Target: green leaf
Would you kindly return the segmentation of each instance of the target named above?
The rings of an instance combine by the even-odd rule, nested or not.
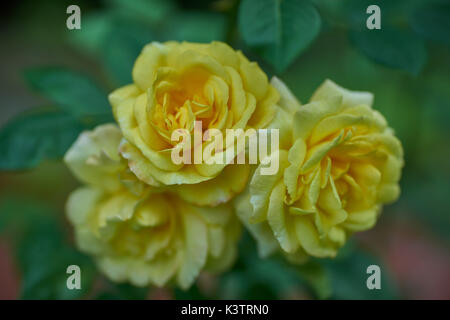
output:
[[[250,46],[254,48],[269,62],[279,71],[286,69],[293,60],[316,38],[319,33],[321,25],[321,21],[320,16],[315,7],[305,0],[243,0],[240,5],[239,12],[239,28],[245,42]]]
[[[114,20],[113,15],[108,12],[96,12],[84,15],[82,19],[82,28],[74,32],[69,32],[69,39],[76,47],[78,46],[82,47],[83,51],[87,51],[90,53],[95,53],[99,52],[102,45],[113,24]]]
[[[60,111],[46,110],[39,109],[31,112],[27,112],[10,121],[7,125],[0,130],[0,169],[5,170],[27,169],[35,166],[45,159],[53,159],[62,157],[83,129],[82,125],[78,120],[71,116]]]
[[[332,290],[331,281],[327,272],[322,265],[315,261],[311,260],[300,266],[299,265],[298,270],[301,276],[304,280],[313,290],[316,295],[319,299],[325,299],[330,297]]]
[[[165,40],[171,40],[186,41],[206,43],[216,40],[221,41],[225,40],[227,29],[227,22],[226,18],[223,14],[210,12],[184,12],[174,15],[167,21],[166,27]]]
[[[125,0],[108,0],[108,1],[112,8],[119,11],[124,15],[131,17],[135,20],[138,19],[148,22],[152,23],[156,23],[167,17],[175,8],[175,4],[170,0],[135,0],[131,1]]]
[[[411,25],[414,31],[415,31],[422,36],[431,40],[445,44],[450,47],[450,3],[431,3],[417,9],[411,17]]]
[[[3,236],[4,232],[15,245],[15,251],[21,275],[21,298],[26,299],[73,299],[83,297],[90,290],[95,270],[94,266],[88,257],[79,253],[66,243],[61,225],[56,219],[58,213],[39,202],[21,197],[8,195],[0,199],[0,232]],[[78,265],[81,270],[81,290],[69,290],[66,285],[67,279],[70,275],[66,273],[68,265]]]
[[[232,270],[220,277],[220,287],[218,291],[218,297],[211,297],[222,299],[279,299],[285,298],[288,293],[296,291],[306,291],[305,285],[310,286],[308,282],[299,271],[296,266],[291,265],[286,262],[284,258],[280,256],[262,259],[258,257],[255,242],[246,231],[239,245],[239,256]]]
[[[389,67],[401,69],[410,73],[416,75],[420,72],[425,64],[427,57],[426,49],[424,42],[413,34],[408,32],[395,29],[383,28],[379,30],[375,30],[351,31],[350,36],[351,40],[358,50],[374,61]]]
[[[111,109],[108,102],[106,93],[97,86],[93,80],[79,73],[62,68],[48,67],[31,69],[25,72],[25,77],[30,86],[59,107],[71,114],[77,117],[81,118],[86,116],[111,114]]]
[[[349,25],[353,29],[363,30],[367,28],[366,25],[367,19],[372,15],[366,12],[367,8],[371,5],[376,5],[380,8],[381,14],[381,27],[383,28],[389,24],[402,25],[405,17],[416,5],[417,3],[424,0],[394,0],[396,1],[388,0],[353,0],[339,1],[337,2],[332,0],[339,8],[339,14],[345,19],[340,22]],[[318,4],[318,8],[322,8]]]
[[[117,85],[124,85],[132,82],[132,78],[131,76],[134,63],[144,46],[148,43],[155,40],[154,34],[150,31],[148,27],[141,25],[129,23],[122,21],[116,23],[109,33],[105,38],[104,44],[102,47],[102,53],[106,67],[109,72],[114,78],[116,81]]]
[[[396,299],[398,296],[389,271],[376,257],[359,249],[352,249],[348,250],[348,245],[347,248],[343,248],[337,258],[324,260],[322,263],[330,276],[333,290],[332,298],[337,299],[356,299],[360,300],[385,299]],[[367,280],[370,274],[367,274],[367,267],[371,265],[378,265],[381,270],[381,290],[374,289],[370,290],[367,287]]]
[[[14,239],[25,231],[26,231],[28,227],[44,219],[48,219],[49,213],[51,210],[47,207],[39,203],[36,203],[22,195],[21,196],[8,194],[4,194],[0,199],[0,235],[6,235]]]
[[[20,267],[22,271],[21,294],[21,299],[76,299],[81,298],[89,292],[95,272],[95,268],[89,258],[79,253],[65,243],[59,226],[52,220],[45,220],[33,225],[30,230],[20,244],[18,252]],[[71,265],[76,265],[80,267],[81,284],[81,288],[71,290],[67,288],[67,280],[70,275],[66,273],[67,267]]]

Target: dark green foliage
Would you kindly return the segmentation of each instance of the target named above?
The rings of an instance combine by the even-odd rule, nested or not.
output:
[[[11,170],[32,168],[41,162],[42,160],[49,159],[61,158],[82,130],[83,126],[76,118],[64,112],[47,108],[25,113],[14,119],[0,130],[0,169],[5,170]]]
[[[0,235],[5,235],[14,239],[18,264],[22,275],[21,280],[20,297],[24,299],[77,299],[85,297],[91,288],[95,273],[95,269],[90,259],[69,245],[63,231],[60,219],[56,219],[56,213],[51,209],[39,203],[22,198],[1,198],[0,203]],[[67,288],[66,282],[69,275],[66,271],[69,265],[76,265],[80,267],[81,273],[81,289],[71,290]]]
[[[425,64],[427,56],[424,42],[414,34],[394,29],[386,28],[379,30],[351,31],[351,39],[354,44],[363,54],[377,62],[393,68],[397,68],[402,69],[414,75],[419,74]]]
[[[239,13],[239,29],[245,42],[259,52],[263,58],[269,62],[280,72],[286,69],[302,51],[306,49],[311,42],[316,38],[319,33],[321,24],[321,19],[315,7],[305,0],[243,0],[240,6]]]
[[[68,113],[80,118],[87,116],[96,116],[110,113],[110,109],[106,92],[99,88],[92,79],[86,76],[63,68],[47,67],[30,69],[25,72],[25,78],[31,87],[46,98]]]

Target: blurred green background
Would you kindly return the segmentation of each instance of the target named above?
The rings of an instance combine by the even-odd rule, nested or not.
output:
[[[23,0],[3,4],[0,23],[1,42],[0,177],[0,299],[145,299],[202,299],[207,298],[262,299],[450,299],[450,125],[450,1],[400,0],[373,1],[359,0],[282,0],[201,0],[197,1],[153,0],[134,0],[76,1],[81,9],[81,30],[68,30],[66,8],[75,1]],[[376,228],[354,237],[335,260],[313,260],[303,267],[290,266],[278,257],[262,260],[257,257],[253,240],[246,233],[240,244],[240,255],[233,269],[219,277],[203,273],[196,285],[186,292],[171,288],[137,288],[124,284],[113,284],[97,272],[90,258],[79,253],[73,245],[71,229],[64,216],[65,200],[77,183],[59,159],[81,131],[111,119],[106,97],[112,89],[131,81],[131,67],[142,46],[149,41],[181,40],[205,42],[221,40],[242,51],[252,60],[256,60],[269,75],[275,75],[284,80],[302,102],[307,102],[315,88],[328,78],[349,89],[372,91],[375,95],[375,108],[384,114],[403,144],[406,164],[401,181],[402,194],[398,202],[385,208]],[[382,289],[370,291],[366,288],[366,268],[373,263],[382,265]],[[82,290],[66,290],[66,267],[76,263],[82,268]],[[381,30],[366,30],[367,6],[376,3],[381,9]]]

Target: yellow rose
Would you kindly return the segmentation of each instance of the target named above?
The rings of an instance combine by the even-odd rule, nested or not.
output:
[[[196,278],[201,270],[221,271],[230,266],[236,255],[236,245],[240,232],[240,225],[230,205],[221,205],[214,208],[203,208],[187,203],[174,194],[142,184],[127,169],[126,162],[121,159],[118,152],[121,134],[116,125],[101,125],[91,132],[83,132],[65,156],[65,161],[77,177],[87,185],[76,190],[70,195],[67,205],[67,212],[69,219],[75,228],[76,243],[81,250],[93,256],[101,270],[114,281],[128,281],[137,286],[153,285],[162,286],[170,282],[176,282],[181,288],[188,288]]]
[[[375,224],[383,204],[397,200],[400,191],[398,184],[403,164],[403,151],[400,143],[382,115],[371,108],[373,98],[371,93],[349,91],[328,80],[314,94],[309,104],[298,106],[293,121],[292,146],[288,149],[273,153],[270,157],[277,157],[280,162],[280,169],[277,175],[270,176],[260,175],[260,168],[256,169],[247,190],[237,199],[236,204],[239,216],[258,240],[261,254],[268,254],[280,247],[291,259],[300,260],[309,255],[317,257],[334,257],[349,235],[357,231],[367,230]]]
[[[286,112],[278,107],[279,94],[277,89],[269,83],[266,75],[255,62],[251,62],[239,51],[235,51],[224,43],[214,42],[207,44],[169,42],[163,43],[154,42],[145,46],[135,63],[132,73],[134,83],[118,89],[111,93],[109,97],[113,112],[125,139],[120,149],[132,172],[142,181],[152,186],[172,185],[186,201],[200,205],[216,205],[227,201],[245,187],[250,170],[248,165],[206,164],[208,163],[175,164],[170,156],[178,141],[172,141],[172,133],[178,129],[184,129],[193,134],[195,121],[201,121],[203,131],[214,128],[222,131],[224,135],[226,129],[268,128],[272,124],[286,118]],[[200,146],[201,153],[207,143],[200,140]],[[235,143],[224,147],[224,153],[226,148],[235,148]],[[195,154],[192,146],[191,154]],[[236,150],[236,154],[242,150]]]

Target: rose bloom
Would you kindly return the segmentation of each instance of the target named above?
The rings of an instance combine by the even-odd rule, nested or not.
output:
[[[65,161],[76,177],[87,185],[76,190],[70,195],[67,205],[67,212],[70,222],[75,226],[75,239],[79,249],[93,256],[99,267],[108,277],[117,282],[128,281],[137,286],[155,285],[160,286],[173,282],[184,288],[188,288],[203,269],[218,273],[229,267],[235,259],[241,227],[229,204],[203,208],[187,203],[175,194],[151,187],[141,182],[128,169],[126,161],[119,155],[119,144],[122,139],[122,135],[117,125],[107,124],[98,127],[92,131],[82,133],[66,154]]]
[[[280,170],[277,175],[267,176],[260,174],[260,168],[256,169],[246,190],[236,201],[236,207],[240,217],[258,241],[261,255],[266,255],[279,248],[292,260],[303,261],[307,256],[324,257],[334,257],[338,250],[352,233],[369,229],[374,226],[384,204],[392,202],[398,198],[400,191],[398,184],[403,164],[403,153],[400,141],[396,138],[381,114],[371,108],[373,97],[371,93],[349,91],[328,80],[316,90],[309,104],[301,105],[297,102],[293,123],[292,142],[290,148],[273,153],[270,157],[278,157],[280,162]],[[296,100],[292,98],[290,103]]]
[[[248,165],[212,164],[205,163],[177,164],[172,161],[171,153],[179,141],[172,141],[172,133],[178,129],[185,129],[193,135],[195,121],[201,121],[203,131],[214,128],[222,131],[224,137],[227,129],[238,129],[280,127],[283,131],[287,126],[275,125],[286,121],[289,115],[276,104],[280,98],[278,91],[255,62],[251,62],[239,51],[235,51],[223,42],[213,42],[208,44],[168,42],[164,43],[153,42],[145,46],[135,63],[132,73],[133,83],[118,89],[110,94],[109,99],[112,106],[114,115],[125,139],[120,149],[122,156],[127,159],[129,168],[139,179],[152,186],[170,185],[178,190],[180,197],[194,204],[213,206],[227,201],[245,188],[250,169]],[[202,151],[209,142],[202,141],[200,145],[192,146],[191,155],[197,147]],[[231,145],[227,142],[224,149],[235,148],[235,142]],[[278,79],[273,82],[282,85]],[[235,155],[242,151],[236,150]]]

